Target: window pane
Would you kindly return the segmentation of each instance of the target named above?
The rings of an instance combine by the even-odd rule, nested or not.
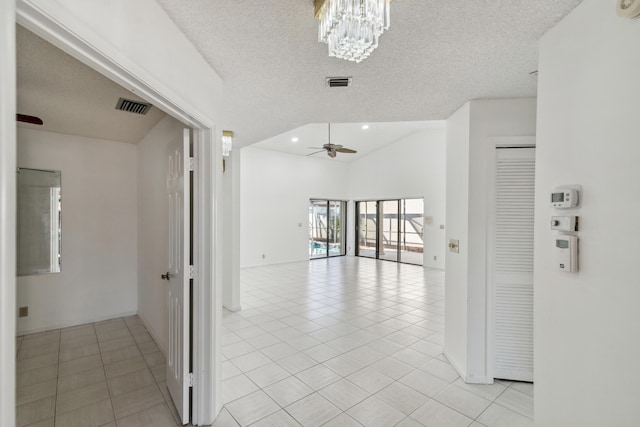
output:
[[[356,203],[356,212],[358,224],[358,231],[356,251],[356,256],[360,256],[413,264],[423,265],[423,218],[424,206],[423,199],[401,199],[397,200],[362,201]]]
[[[376,209],[377,203],[374,201],[366,201],[364,202],[357,202],[358,208],[358,251],[357,255],[367,257],[376,258],[377,223],[377,216]]]
[[[309,255],[310,259],[321,258],[332,256],[341,256],[346,254],[345,241],[346,207],[346,202],[342,201],[326,200],[311,200],[309,210]]]
[[[400,256],[401,262],[420,265],[423,265],[423,250],[424,244],[423,240],[424,226],[424,221],[423,217],[424,209],[424,203],[422,199],[407,199],[401,201],[403,206],[403,212],[401,226]]]
[[[328,238],[327,225],[328,221],[327,202],[318,200],[312,200],[309,209],[309,231],[310,235],[309,244],[309,255],[310,259],[317,258],[327,257],[327,236]]]
[[[380,237],[381,241],[379,259],[398,261],[399,233],[399,200],[393,200],[391,201],[384,201],[380,203],[381,207],[380,213],[381,229]]]
[[[346,203],[341,201],[329,201],[329,217],[328,240],[328,246],[329,256],[340,256],[345,254],[344,246],[344,241],[345,207]]]

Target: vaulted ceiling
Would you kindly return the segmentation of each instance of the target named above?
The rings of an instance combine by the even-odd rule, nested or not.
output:
[[[441,133],[445,127],[446,121],[438,121],[355,123],[332,123],[329,129],[328,123],[312,123],[294,129],[252,145],[254,147],[273,150],[303,156],[307,156],[334,161],[350,162],[364,157],[373,152],[416,133],[427,131],[433,131]],[[333,144],[338,144],[357,151],[357,153],[340,153],[332,160],[322,148],[329,141]]]
[[[328,57],[326,45],[317,42],[317,22],[313,17],[313,0],[281,0],[268,2],[255,0],[156,0],[224,80],[224,116],[220,125],[235,132],[235,140],[240,146],[266,141],[262,146],[300,154],[306,154],[306,147],[321,145],[326,136],[325,123],[335,123],[336,138],[340,139],[341,123],[354,123],[342,126],[350,145],[358,145],[359,135],[381,146],[411,133],[418,122],[445,119],[469,99],[536,96],[537,78],[529,73],[537,69],[537,42],[542,35],[578,4],[581,0],[396,0],[392,2],[391,28],[381,37],[379,46],[368,59],[359,64]],[[37,129],[136,143],[165,114],[155,108],[145,117],[114,110],[118,96],[140,99],[23,28],[18,27],[18,106],[21,113],[43,117],[46,125]],[[348,88],[328,88],[325,83],[326,76],[352,76],[353,84]],[[288,136],[299,128],[311,142],[292,145]],[[367,133],[357,132],[359,124],[382,122]],[[390,123],[407,121],[406,127]]]
[[[578,4],[579,0],[394,0],[391,6],[391,28],[381,37],[379,46],[368,59],[359,64],[328,57],[326,45],[317,42],[317,22],[314,17],[312,0],[287,0],[269,1],[247,0],[158,0],[159,3],[224,81],[225,128],[232,129],[241,145],[251,144],[309,123],[328,122],[383,122],[445,119],[466,101],[480,98],[531,97],[536,95],[536,77],[529,74],[537,69],[537,40]],[[353,84],[351,88],[331,89],[324,84],[326,76],[353,76]]]

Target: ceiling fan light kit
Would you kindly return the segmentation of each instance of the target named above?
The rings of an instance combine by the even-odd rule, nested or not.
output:
[[[617,14],[621,17],[625,18],[634,19],[640,17],[640,0],[618,0],[617,9]]]
[[[329,56],[352,61],[358,63],[367,58],[378,45],[378,39],[385,30],[389,29],[390,23],[390,0],[314,0],[315,16],[320,22],[319,27],[318,40],[328,45]]]

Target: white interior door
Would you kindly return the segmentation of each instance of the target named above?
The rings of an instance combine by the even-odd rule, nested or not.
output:
[[[167,359],[167,385],[183,424],[189,423],[190,401],[190,377],[189,373],[190,365],[190,179],[190,130],[185,128],[182,136],[168,146],[167,186],[169,209],[169,240],[168,273],[164,278],[169,279],[169,345]]]
[[[535,148],[510,148],[497,150],[496,166],[495,209],[496,216],[493,249],[494,329],[494,377],[498,378],[523,381],[533,381],[533,254],[535,155]]]

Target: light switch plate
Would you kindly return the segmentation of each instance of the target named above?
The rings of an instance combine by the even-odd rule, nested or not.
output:
[[[565,231],[573,232],[574,231],[578,231],[578,216],[552,216],[550,224],[552,230]]]

